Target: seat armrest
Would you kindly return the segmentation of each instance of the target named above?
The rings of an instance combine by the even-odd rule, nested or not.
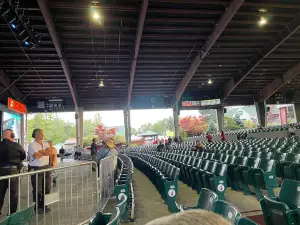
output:
[[[249,171],[250,169],[250,167],[246,166],[241,166],[238,168],[242,171]]]

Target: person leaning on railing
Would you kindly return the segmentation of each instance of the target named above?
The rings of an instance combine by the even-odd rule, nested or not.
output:
[[[0,176],[4,176],[16,174],[20,173],[20,170],[22,166],[22,161],[26,158],[26,154],[24,150],[21,145],[15,142],[14,141],[15,135],[12,129],[7,129],[3,131],[2,139],[3,139],[0,143]],[[18,203],[19,183],[18,178],[11,178],[10,181],[10,214],[15,213],[17,209]],[[4,180],[0,180],[0,216],[1,212],[3,206],[6,192],[9,187],[9,183],[8,178]]]
[[[28,148],[29,162],[29,170],[34,170],[34,171],[46,169],[50,168],[50,156],[56,154],[46,141],[43,140],[44,138],[43,130],[39,129],[34,129],[32,135],[35,140],[29,144]],[[33,200],[37,205],[38,211],[42,213],[44,212],[44,203],[45,205],[44,199],[45,198],[44,193],[49,195],[51,188],[51,172],[44,173],[38,173],[38,175],[32,175],[31,180],[33,191]],[[45,213],[51,211],[49,207],[45,206]],[[38,198],[36,202],[36,193]],[[44,183],[45,185],[45,191],[44,188]]]

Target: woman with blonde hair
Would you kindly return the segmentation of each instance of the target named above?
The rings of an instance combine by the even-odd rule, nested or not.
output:
[[[203,210],[190,210],[186,211],[174,214],[160,218],[154,220],[146,224],[147,225],[230,225],[231,223],[219,215],[209,211]]]

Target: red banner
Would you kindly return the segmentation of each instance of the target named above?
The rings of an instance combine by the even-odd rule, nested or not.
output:
[[[27,110],[26,106],[23,104],[13,99],[9,98],[8,99],[8,108],[15,111],[20,113],[22,114],[26,114]]]
[[[280,114],[281,124],[283,125],[287,124],[287,108],[285,107],[281,107],[280,110]]]

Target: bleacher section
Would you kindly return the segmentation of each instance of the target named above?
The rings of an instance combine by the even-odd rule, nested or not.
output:
[[[248,139],[235,141],[206,143],[204,152],[199,152],[191,151],[191,147],[196,143],[188,142],[177,145],[173,145],[171,150],[166,149],[161,152],[156,152],[156,146],[146,146],[133,148],[127,153],[132,159],[135,166],[149,177],[158,190],[168,206],[170,212],[177,212],[178,209],[183,210],[188,210],[189,208],[179,205],[176,201],[176,196],[178,192],[177,185],[177,178],[200,194],[197,206],[190,208],[199,208],[213,211],[220,214],[231,221],[234,224],[257,224],[246,218],[241,218],[240,213],[234,206],[226,202],[224,193],[227,187],[231,187],[234,191],[243,191],[245,195],[250,195],[254,194],[261,203],[267,225],[280,224],[297,224],[294,218],[299,202],[298,193],[294,194],[296,189],[299,193],[300,181],[300,146],[298,137],[289,138],[285,137],[283,138],[265,139]],[[278,198],[275,198],[274,189],[280,186],[282,182],[282,187]],[[290,196],[286,190],[288,185],[292,191]],[[172,199],[169,194],[171,189],[175,190],[174,195],[172,191]],[[280,217],[280,223],[275,218]],[[297,199],[291,200],[292,196]],[[281,213],[277,215],[276,210]]]

